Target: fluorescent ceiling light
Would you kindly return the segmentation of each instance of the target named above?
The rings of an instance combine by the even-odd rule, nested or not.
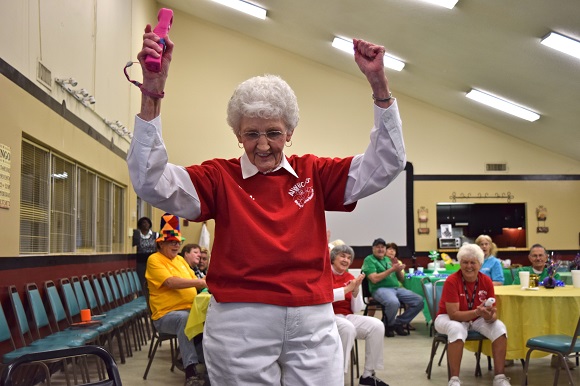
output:
[[[538,120],[540,117],[540,115],[532,111],[519,106],[511,102],[502,99],[492,95],[482,92],[478,90],[473,89],[465,95],[471,99],[479,102],[486,105],[518,117],[527,120],[531,122]]]
[[[570,55],[580,59],[580,42],[559,34],[552,32],[545,37],[545,38],[541,40],[541,44],[545,45],[552,48]]]
[[[213,0],[213,1],[229,7],[258,18],[264,20],[266,19],[267,10],[251,3],[240,0]]]
[[[458,1],[459,0],[422,0],[425,2],[431,3],[436,5],[444,7],[450,9],[454,8],[454,7]]]
[[[353,41],[337,37],[335,37],[332,43],[332,46],[338,49],[348,53],[354,55],[353,46]],[[404,67],[405,63],[399,59],[385,54],[384,57],[384,66],[397,71],[401,71]]]

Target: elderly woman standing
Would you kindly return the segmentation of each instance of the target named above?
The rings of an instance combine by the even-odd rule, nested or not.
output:
[[[350,355],[355,339],[365,339],[365,360],[364,370],[359,381],[359,385],[388,386],[387,384],[375,376],[375,369],[384,369],[383,360],[383,347],[384,325],[378,318],[354,314],[362,308],[357,301],[363,303],[359,293],[364,274],[359,275],[356,279],[348,271],[354,256],[354,251],[350,246],[338,244],[332,248],[330,255],[333,277],[334,298],[333,307],[336,317],[336,322],[339,334],[341,338],[344,356],[344,373],[348,371],[350,360]]]
[[[286,156],[283,149],[292,145],[293,134],[299,120],[297,99],[289,85],[278,76],[268,75],[251,78],[238,86],[228,103],[227,121],[243,154],[235,159],[215,159],[187,167],[170,164],[161,134],[161,104],[174,46],[167,36],[164,52],[158,45],[159,38],[147,25],[138,57],[143,73],[141,110],[136,118],[134,134],[127,160],[134,189],[139,196],[157,207],[197,222],[215,219],[215,238],[207,284],[213,296],[207,315],[204,334],[204,353],[212,385],[293,385],[310,384],[343,385],[342,351],[332,308],[332,276],[326,236],[325,211],[352,211],[358,200],[374,193],[388,185],[404,168],[406,158],[397,103],[391,96],[384,68],[384,47],[355,39],[353,49],[355,61],[370,85],[374,101],[375,126],[370,133],[371,142],[364,154],[345,158],[322,158],[312,155]],[[162,57],[161,72],[148,71],[144,63],[147,55]]]
[[[439,307],[439,311],[434,324],[436,331],[448,335],[448,346],[447,353],[451,377],[447,386],[460,386],[459,374],[464,345],[469,330],[474,330],[491,339],[495,375],[492,386],[510,386],[509,379],[504,375],[504,371],[507,341],[507,331],[504,323],[497,319],[495,306],[487,307],[484,304],[486,300],[495,296],[493,283],[489,277],[480,272],[484,257],[482,249],[475,244],[465,244],[458,250],[457,259],[460,265],[460,270],[448,277],[445,282]]]
[[[495,286],[503,285],[504,281],[503,266],[502,268],[501,260],[496,257],[497,249],[496,245],[488,235],[481,235],[476,238],[475,243],[481,248],[484,253],[484,261],[481,268],[481,272],[485,274],[491,278]]]

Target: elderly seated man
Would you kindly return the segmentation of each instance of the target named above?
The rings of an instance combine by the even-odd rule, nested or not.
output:
[[[494,298],[494,286],[491,278],[480,272],[484,257],[484,251],[476,244],[465,244],[458,250],[457,259],[460,265],[460,270],[448,277],[445,282],[439,306],[439,310],[434,325],[437,331],[448,336],[447,356],[451,377],[447,386],[460,386],[459,374],[464,345],[469,330],[474,330],[488,338],[492,343],[492,348],[495,375],[493,381],[493,386],[510,386],[509,378],[505,376],[504,372],[507,341],[507,331],[504,323],[497,319],[496,308],[492,306],[485,306],[486,299]]]
[[[395,243],[386,243],[384,239],[380,238],[374,240],[372,247],[372,254],[366,257],[361,270],[367,277],[369,281],[369,289],[373,298],[384,306],[385,314],[383,319],[385,324],[385,336],[390,337],[394,337],[396,333],[402,336],[408,335],[404,326],[410,323],[417,314],[423,310],[423,298],[419,295],[401,286],[405,279],[404,266],[397,258],[398,248]],[[402,315],[396,315],[402,302],[405,304],[406,308]]]
[[[530,272],[530,274],[535,274],[539,275],[539,281],[541,282],[548,276],[548,272],[546,265],[548,259],[548,255],[545,248],[540,244],[534,244],[530,249],[528,257],[531,263],[531,266],[521,267],[517,272],[524,271]],[[555,368],[562,366],[557,355],[552,355],[551,366]],[[575,364],[567,358],[566,360],[567,365],[570,369],[575,368]],[[521,285],[519,275],[515,275],[513,284]],[[557,272],[553,278],[560,281],[560,276]]]
[[[365,363],[363,373],[359,381],[359,385],[388,386],[387,384],[375,376],[375,369],[383,369],[383,343],[384,327],[381,321],[373,317],[353,314],[361,310],[363,302],[360,293],[360,285],[364,277],[363,273],[356,278],[347,271],[351,264],[354,253],[353,249],[346,245],[335,245],[331,251],[330,255],[332,266],[334,297],[333,307],[336,321],[344,352],[344,371],[347,372],[350,361],[350,355],[355,339],[365,339]]]
[[[179,218],[167,213],[162,216],[160,236],[157,240],[158,252],[150,255],[147,261],[146,276],[149,293],[149,303],[151,310],[151,318],[156,329],[161,333],[176,334],[185,369],[185,386],[204,386],[206,381],[202,375],[197,373],[198,356],[194,342],[188,339],[184,331],[189,315],[190,310],[198,289],[206,288],[205,280],[196,278],[186,261],[178,253],[183,240],[179,228]]]

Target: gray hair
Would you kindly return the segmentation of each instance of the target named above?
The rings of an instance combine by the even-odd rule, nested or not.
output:
[[[341,253],[345,253],[350,255],[351,257],[351,263],[353,258],[354,259],[355,255],[353,250],[350,246],[346,245],[335,245],[330,252],[330,255],[331,263],[333,263],[336,257]]]
[[[537,243],[533,245],[532,246],[529,251],[529,254],[531,254],[533,249],[538,248],[542,248],[544,252],[544,254],[548,255],[547,254],[547,251],[545,247],[542,245]]]
[[[457,254],[457,259],[460,264],[463,258],[477,258],[480,264],[483,264],[484,258],[484,253],[482,249],[477,244],[473,244],[465,243],[460,248]]]
[[[299,111],[296,96],[290,86],[279,76],[266,74],[266,75],[254,77],[247,80],[238,85],[231,98],[228,104],[227,113],[227,123],[233,130],[236,135],[240,133],[240,122],[243,117],[270,119],[282,119],[285,125],[288,134],[292,134],[299,121]]]

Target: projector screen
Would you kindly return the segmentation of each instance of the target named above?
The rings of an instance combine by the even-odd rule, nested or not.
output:
[[[349,213],[343,212],[326,212],[327,228],[331,231],[330,241],[339,239],[352,247],[370,247],[373,240],[380,237],[389,242],[395,242],[406,254],[414,253],[413,208],[413,168],[411,163],[407,163],[404,171],[384,189],[359,201],[354,211]]]

